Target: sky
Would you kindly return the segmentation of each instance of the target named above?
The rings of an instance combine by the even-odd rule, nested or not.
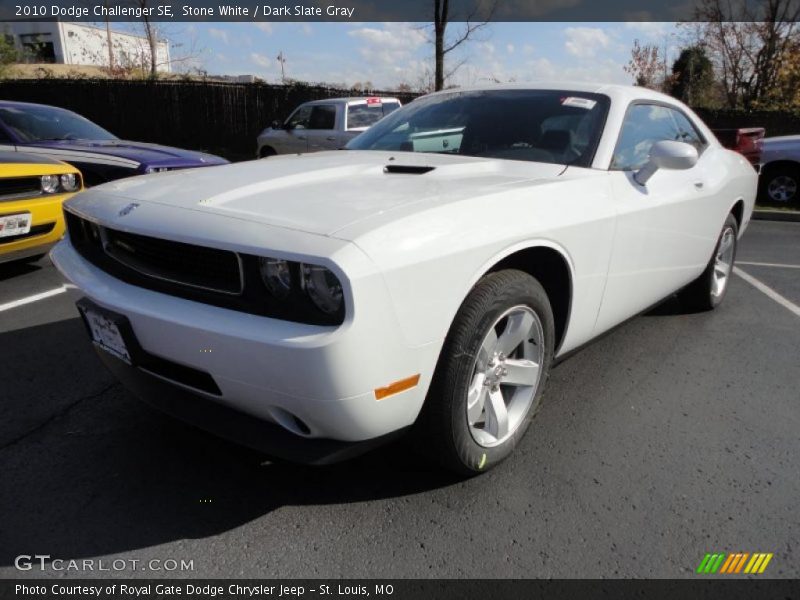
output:
[[[170,25],[163,33],[173,45],[173,57],[189,52],[194,58],[193,62],[212,75],[255,75],[269,82],[281,82],[281,70],[277,55],[283,53],[286,77],[309,82],[354,85],[369,82],[373,89],[393,89],[403,82],[416,88],[433,66],[433,50],[430,27],[423,23],[260,23],[191,23]],[[492,23],[478,33],[474,40],[449,56],[447,68],[463,62],[451,81],[457,85],[472,85],[490,82],[529,81],[540,79],[631,83],[631,77],[622,69],[630,58],[630,51],[635,39],[667,48],[668,61],[674,60],[683,32],[673,23],[537,23]],[[448,26],[457,31],[460,25],[453,23]]]

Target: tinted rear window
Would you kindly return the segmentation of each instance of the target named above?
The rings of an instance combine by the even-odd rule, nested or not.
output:
[[[389,114],[400,107],[399,102],[384,102],[377,105],[357,104],[348,106],[347,129],[354,129],[370,127],[383,117]]]

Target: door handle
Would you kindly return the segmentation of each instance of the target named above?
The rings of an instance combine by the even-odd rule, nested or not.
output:
[[[702,181],[695,181],[694,183],[694,187],[699,190],[704,188],[704,182]]]
[[[325,138],[327,139],[325,140],[331,141],[335,141],[337,139],[336,136],[329,136]]]
[[[297,139],[302,140],[306,140],[306,137],[304,136],[297,136]]]

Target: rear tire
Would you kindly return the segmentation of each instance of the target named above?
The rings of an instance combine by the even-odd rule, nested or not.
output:
[[[759,184],[759,202],[789,206],[794,205],[800,205],[800,165],[794,167],[786,164],[773,167],[767,166],[761,174]]]
[[[721,303],[726,294],[734,266],[738,242],[738,223],[733,214],[729,214],[723,227],[713,254],[705,270],[702,275],[679,293],[679,297],[683,306],[691,310],[702,311],[712,310]]]
[[[505,270],[489,274],[479,281],[461,305],[445,341],[426,401],[416,425],[417,440],[424,452],[447,468],[465,475],[473,475],[486,471],[508,457],[524,434],[540,404],[553,355],[555,332],[552,310],[546,292],[536,279],[519,270]]]
[[[268,146],[266,146],[260,149],[260,158],[267,158],[273,156],[277,154],[275,150]]]

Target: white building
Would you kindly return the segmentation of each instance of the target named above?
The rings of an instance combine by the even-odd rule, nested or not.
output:
[[[109,67],[109,35],[113,51],[114,65],[118,67],[133,67],[150,64],[150,46],[146,36],[112,30],[87,24],[67,22],[9,22],[0,26],[5,29],[5,33],[13,38],[15,47],[19,50],[25,62],[36,63],[55,63],[71,65],[87,65],[105,67]],[[156,50],[157,70],[161,72],[171,72],[170,60],[169,43],[159,39]]]

